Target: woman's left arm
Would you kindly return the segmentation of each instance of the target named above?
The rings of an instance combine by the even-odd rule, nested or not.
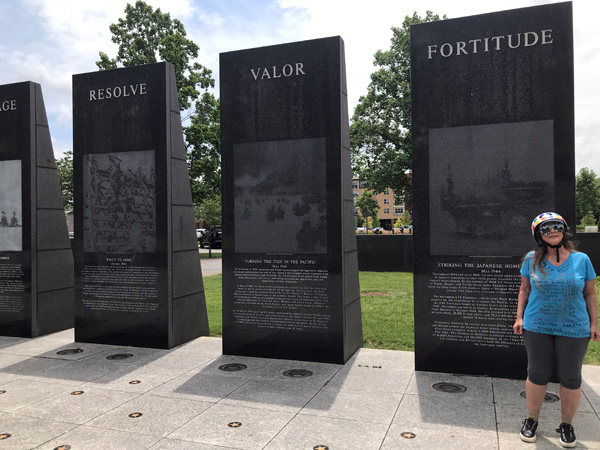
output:
[[[597,308],[596,293],[595,288],[594,279],[586,282],[584,288],[583,293],[586,303],[587,311],[590,319],[591,339],[596,342],[600,341],[600,333],[598,329],[598,321]]]

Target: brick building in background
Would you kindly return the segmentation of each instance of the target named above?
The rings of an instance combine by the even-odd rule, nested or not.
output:
[[[379,206],[379,210],[377,215],[380,222],[380,226],[386,229],[391,229],[398,218],[401,218],[405,211],[411,212],[411,208],[406,201],[406,200],[398,204],[394,199],[393,190],[389,188],[380,193],[373,194],[374,199],[376,199]],[[352,182],[354,201],[367,189],[365,188],[366,182],[361,181],[357,178],[353,178]],[[355,207],[354,216],[360,216],[360,210]]]

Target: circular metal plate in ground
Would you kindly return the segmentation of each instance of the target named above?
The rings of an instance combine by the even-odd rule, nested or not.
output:
[[[329,450],[329,447],[325,445],[318,445],[313,447],[313,450]]]
[[[71,395],[80,395],[84,394],[84,391],[80,390],[75,391],[71,392]]]
[[[231,364],[226,364],[219,366],[219,370],[227,372],[239,371],[247,369],[247,366],[243,364],[237,363],[229,363]]]
[[[130,384],[135,385],[138,384],[139,384],[143,381],[139,380],[133,380],[128,383]]]
[[[120,353],[116,354],[110,355],[105,358],[108,360],[122,360],[130,358],[134,356],[133,354],[127,353]]]
[[[459,384],[454,383],[442,382],[441,383],[437,383],[431,386],[435,389],[435,390],[447,393],[461,393],[466,391],[468,389],[464,386]]]
[[[129,414],[129,416],[127,417],[134,418],[138,418],[142,416],[143,414],[140,412],[136,412]]]
[[[401,437],[408,439],[414,439],[416,436],[417,435],[411,432],[402,432],[401,435]]]
[[[293,369],[283,372],[283,376],[294,378],[303,378],[312,376],[313,374],[314,373],[309,370],[301,369]]]
[[[10,438],[11,436],[11,434],[7,433],[0,433],[0,440],[4,440]]]
[[[228,427],[235,428],[241,427],[242,425],[242,423],[240,422],[232,422],[228,424]]]
[[[54,448],[54,450],[71,450],[72,447],[69,445],[61,445],[59,446]]]
[[[546,393],[544,397],[544,402],[551,403],[558,402],[560,399],[557,395],[549,393]],[[521,397],[526,399],[526,391],[522,391],[520,394]]]
[[[62,350],[56,353],[58,355],[71,355],[80,353],[84,352],[84,350],[80,348],[75,348],[71,349],[68,349]]]

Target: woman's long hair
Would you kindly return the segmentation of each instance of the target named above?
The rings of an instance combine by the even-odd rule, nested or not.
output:
[[[533,256],[528,256],[533,258],[532,271],[532,276],[534,279],[538,279],[537,273],[541,273],[545,279],[546,273],[543,262],[548,253],[551,248],[547,246],[538,246],[535,250]],[[571,252],[577,252],[577,247],[575,242],[571,240],[571,236],[566,229],[563,242],[563,247]],[[528,259],[527,254],[524,259]]]

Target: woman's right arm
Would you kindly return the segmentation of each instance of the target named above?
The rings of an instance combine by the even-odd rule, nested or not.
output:
[[[523,316],[525,308],[527,304],[529,295],[531,290],[530,280],[521,275],[521,285],[519,290],[516,320],[513,326],[513,330],[516,335],[521,335],[523,331]]]

